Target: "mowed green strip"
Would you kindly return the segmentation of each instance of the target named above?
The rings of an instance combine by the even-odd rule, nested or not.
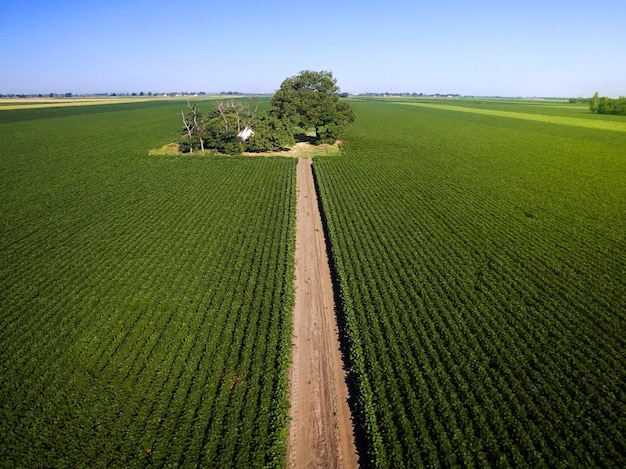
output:
[[[358,118],[344,138],[344,152],[340,158],[316,158],[314,164],[341,301],[341,318],[355,391],[357,420],[367,445],[366,465],[381,467],[626,467],[626,275],[626,134],[490,115],[454,112],[375,100],[353,103]]]
[[[480,114],[501,117],[528,120],[563,125],[615,131],[626,132],[626,121],[600,120],[589,119],[574,117],[560,116],[521,112],[505,111],[444,104],[419,102],[411,102],[403,101],[398,104],[453,111]]]
[[[0,112],[0,345],[0,459],[6,467],[241,467],[282,466],[286,454],[287,410],[287,369],[290,355],[295,191],[295,160],[271,158],[148,157],[147,150],[175,140],[184,101]]]

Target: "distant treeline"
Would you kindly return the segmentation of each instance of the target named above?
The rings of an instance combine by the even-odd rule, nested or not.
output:
[[[597,91],[589,101],[589,107],[592,113],[619,115],[626,115],[626,97],[621,96],[617,99],[614,99],[606,97],[599,97]]]
[[[591,100],[591,98],[587,98],[579,97],[577,98],[569,98],[569,103],[574,104],[578,104],[582,103],[586,104],[590,102]]]

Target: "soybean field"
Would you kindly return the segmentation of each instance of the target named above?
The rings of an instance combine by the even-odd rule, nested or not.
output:
[[[347,130],[340,155],[315,157],[313,165],[336,288],[337,313],[350,385],[352,409],[363,467],[626,467],[626,121],[623,117],[591,115],[584,106],[555,102],[500,100],[350,99],[358,118]],[[288,414],[288,370],[291,356],[295,212],[295,159],[272,157],[148,156],[148,151],[177,140],[184,100],[134,101],[0,110],[0,459],[2,467],[283,467],[286,463]]]
[[[287,373],[290,358],[295,198],[295,160],[287,158],[150,157],[148,150],[176,140],[183,101],[139,102],[0,111],[0,436],[0,467],[237,467],[282,466],[285,462],[288,418]]]
[[[626,120],[613,118],[604,121],[581,107],[560,103],[395,99],[352,100],[358,118],[344,139],[344,151],[339,158],[316,158],[314,169],[327,229],[340,306],[339,314],[351,378],[357,429],[364,437],[364,463],[377,467],[623,467],[626,463],[626,169]]]

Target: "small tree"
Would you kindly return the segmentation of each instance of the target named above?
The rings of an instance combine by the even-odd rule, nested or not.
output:
[[[598,92],[595,92],[595,93],[591,99],[589,105],[591,112],[596,113],[598,112],[599,108],[599,97]]]
[[[604,96],[599,99],[598,110],[596,111],[600,114],[612,114],[612,100],[611,100],[607,97]]]
[[[183,123],[185,127],[184,136],[180,143],[181,151],[188,149],[189,153],[193,153],[193,145],[192,141],[194,134],[193,130],[192,123],[185,115],[184,111],[181,112]],[[183,140],[186,136],[187,141]]]

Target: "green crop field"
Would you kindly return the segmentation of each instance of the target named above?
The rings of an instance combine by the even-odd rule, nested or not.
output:
[[[356,401],[354,410],[365,441],[367,463],[380,467],[617,467],[626,466],[626,148],[626,119],[602,119],[583,113],[583,107],[552,103],[446,100],[376,99],[352,101],[359,118],[347,133],[341,158],[317,158],[314,167],[326,220],[341,306],[340,315]]]
[[[274,158],[148,157],[148,150],[176,140],[184,101],[168,102],[139,102],[0,111],[0,465],[4,467],[116,467],[171,466],[228,467],[281,466],[286,455],[287,371],[290,356],[294,227],[295,160]]]
[[[358,118],[348,129],[340,155],[315,158],[314,167],[337,285],[339,322],[349,369],[357,434],[362,438],[364,467],[626,467],[626,121],[625,117],[591,115],[585,106],[553,101],[393,99],[351,99]],[[149,156],[148,151],[177,140],[185,102],[168,99],[0,110],[0,467],[249,467],[285,465],[287,441],[287,371],[290,358],[296,159],[271,157]]]

